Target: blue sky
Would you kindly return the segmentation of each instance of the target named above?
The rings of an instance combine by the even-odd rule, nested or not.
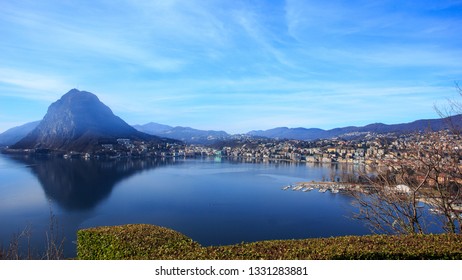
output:
[[[453,82],[462,81],[462,1],[320,1],[298,0],[276,1],[165,0],[153,1],[130,0],[54,1],[0,0],[0,132],[17,125],[43,118],[49,104],[73,88],[93,92],[119,116],[131,124],[154,122],[239,133],[255,129],[266,129],[279,126],[331,128],[350,125],[363,125],[374,122],[395,123],[438,117],[433,106],[447,104],[447,99],[459,98]]]

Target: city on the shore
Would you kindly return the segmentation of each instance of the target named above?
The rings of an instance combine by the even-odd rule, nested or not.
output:
[[[450,142],[457,145],[456,149],[462,148],[462,142],[459,134],[447,130],[442,132],[414,133],[402,135],[397,135],[393,133],[383,134],[368,133],[353,140],[346,140],[341,138],[325,139],[312,141],[292,140],[282,140],[266,138],[257,138],[246,135],[236,135],[233,139],[217,143],[211,146],[179,143],[152,143],[127,139],[119,139],[115,142],[107,143],[101,143],[98,150],[91,153],[71,152],[58,152],[46,149],[27,149],[19,151],[8,151],[39,155],[50,155],[61,156],[65,158],[111,158],[136,157],[185,158],[208,157],[222,157],[252,161],[282,161],[306,163],[345,163],[365,165],[379,165],[384,162],[407,158],[407,148],[411,142],[423,147],[434,144],[428,141],[430,135],[438,135],[441,142]]]

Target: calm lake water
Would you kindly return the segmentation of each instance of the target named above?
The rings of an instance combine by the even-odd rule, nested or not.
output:
[[[0,155],[0,240],[5,247],[13,234],[21,231],[28,226],[32,229],[32,247],[39,251],[43,245],[50,222],[50,211],[56,216],[57,228],[66,237],[65,252],[67,257],[75,256],[75,243],[77,229],[97,226],[136,223],[146,223],[168,227],[181,232],[204,245],[221,245],[272,239],[285,239],[368,234],[369,230],[360,222],[351,219],[351,212],[355,210],[350,204],[350,198],[343,194],[320,193],[316,190],[309,192],[280,190],[283,186],[302,181],[321,180],[336,172],[340,174],[345,167],[341,165],[314,165],[286,163],[246,163],[217,158],[176,160],[143,159],[95,160],[38,159]]]

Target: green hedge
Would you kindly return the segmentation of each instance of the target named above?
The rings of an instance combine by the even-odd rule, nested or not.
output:
[[[200,245],[184,235],[171,229],[150,225],[139,224],[135,225],[130,225],[92,228],[78,231],[77,236],[77,259],[92,259],[96,260],[105,259],[190,259],[194,257],[194,252],[201,249]]]
[[[351,259],[462,259],[462,235],[445,234],[435,235],[386,235],[352,236],[295,240],[277,240],[238,244],[236,245],[203,247],[184,235],[173,230],[153,225],[124,225],[126,226],[103,227],[80,230],[78,234],[77,258],[82,259],[237,259],[288,259],[312,259],[316,260]]]

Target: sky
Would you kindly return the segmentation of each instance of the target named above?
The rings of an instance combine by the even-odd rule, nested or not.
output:
[[[156,1],[130,0],[93,0],[89,1],[51,0],[0,0],[0,133],[12,127],[43,118],[49,105],[73,88],[94,93],[120,117],[130,124],[144,124],[149,122],[239,133],[284,126],[327,129],[352,125],[359,126],[377,122],[391,124],[438,117],[434,107],[448,105],[448,99],[460,99],[454,83],[462,82],[462,1],[439,0],[435,1],[395,1],[241,0],[160,0]]]

